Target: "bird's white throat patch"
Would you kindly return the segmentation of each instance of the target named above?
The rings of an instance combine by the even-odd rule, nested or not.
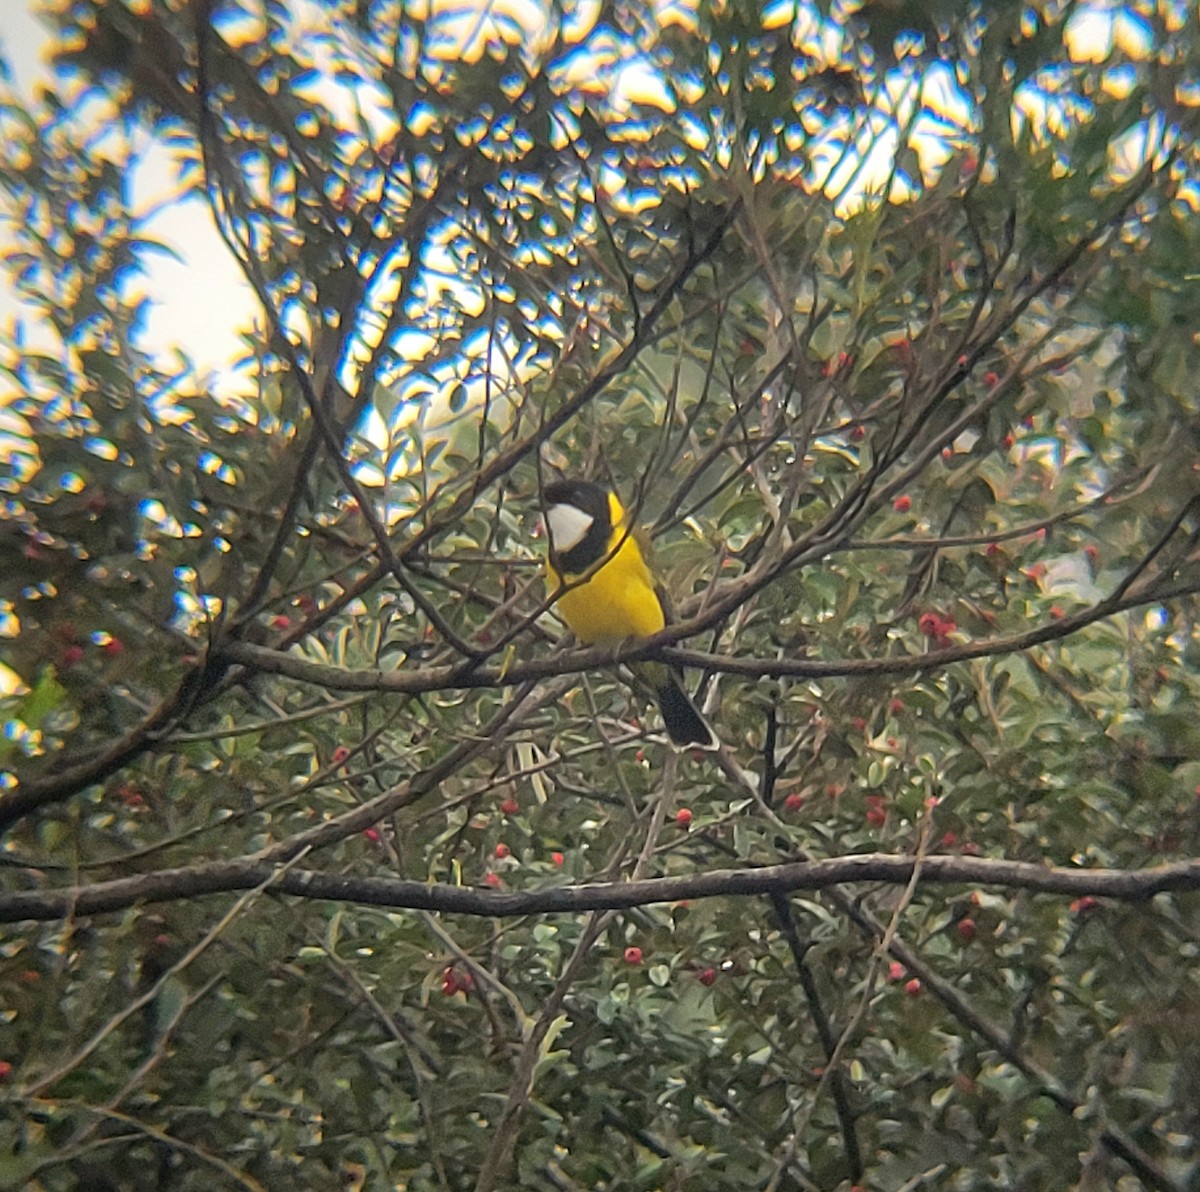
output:
[[[595,518],[571,504],[556,504],[549,507],[546,512],[547,527],[553,548],[560,554],[571,550],[583,539],[593,524]]]

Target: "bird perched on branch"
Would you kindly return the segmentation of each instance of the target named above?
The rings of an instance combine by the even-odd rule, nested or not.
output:
[[[588,481],[566,480],[548,484],[543,493],[549,545],[548,580],[551,592],[565,588],[554,606],[578,640],[586,644],[609,644],[649,637],[663,629],[667,621],[664,602],[625,511],[616,494]],[[669,737],[677,746],[717,747],[714,733],[683,688],[681,674],[663,661],[646,660],[631,664],[631,669],[655,694]]]

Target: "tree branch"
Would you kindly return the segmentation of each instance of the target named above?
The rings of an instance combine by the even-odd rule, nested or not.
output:
[[[857,1134],[856,1115],[851,1099],[845,1073],[841,1066],[833,1063],[838,1043],[822,1001],[815,976],[807,960],[807,953],[812,941],[800,939],[790,904],[782,892],[772,892],[771,905],[788,946],[827,1061],[828,1081],[842,1136],[850,1178],[855,1183],[861,1182],[863,1171],[861,1150]]]
[[[282,871],[256,857],[160,871],[110,881],[46,890],[23,890],[0,894],[0,922],[51,920],[123,910],[131,906],[241,891],[261,886],[277,872],[269,890],[298,897],[394,908],[500,918],[534,914],[579,913],[712,897],[763,896],[866,882],[901,886],[910,881],[916,861],[914,857],[872,853],[752,868],[717,870],[689,875],[512,892],[293,869]],[[1141,902],[1163,892],[1200,890],[1200,858],[1135,870],[1085,869],[1002,859],[958,856],[931,856],[922,860],[922,884],[992,886],[1074,897],[1091,895]]]
[[[975,1009],[955,985],[932,970],[916,952],[898,935],[885,944],[889,953],[901,961],[943,1005],[949,1013],[973,1033],[983,1039],[1011,1064],[1037,1085],[1061,1111],[1074,1115],[1084,1102],[1070,1093],[1048,1072],[1028,1058],[1002,1030]],[[1148,1186],[1162,1192],[1182,1192],[1137,1143],[1115,1125],[1101,1125],[1100,1138],[1106,1147],[1125,1161]],[[886,930],[884,926],[842,891],[835,891],[832,900],[870,939],[883,940]],[[925,858],[921,867],[921,880],[927,880],[931,859]],[[1198,862],[1188,862],[1194,868]]]
[[[409,671],[352,670],[316,662],[244,641],[223,642],[219,656],[227,661],[340,691],[382,691],[415,694],[457,688],[470,689],[508,686],[660,656],[682,665],[752,678],[779,677],[856,677],[914,673],[938,668],[969,659],[1020,652],[1042,643],[1063,638],[1093,623],[1129,609],[1200,592],[1200,581],[1159,589],[1142,589],[1117,599],[1107,597],[1087,609],[1009,637],[991,638],[916,655],[867,659],[770,659],[740,658],[670,647],[674,642],[709,627],[709,613],[670,626],[657,635],[615,649],[608,647],[563,651],[552,656],[500,668],[448,666]]]

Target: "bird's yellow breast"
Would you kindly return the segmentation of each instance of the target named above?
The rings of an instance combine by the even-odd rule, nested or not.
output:
[[[615,554],[582,584],[565,592],[554,606],[578,639],[585,644],[599,644],[654,635],[664,627],[665,619],[653,579],[635,539],[620,524],[611,535],[608,550],[621,543]],[[560,576],[548,563],[548,585],[552,593],[558,588]]]

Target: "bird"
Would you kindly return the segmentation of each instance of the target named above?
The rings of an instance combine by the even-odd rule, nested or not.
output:
[[[591,481],[568,479],[550,483],[542,490],[548,539],[547,584],[552,595],[562,589],[554,607],[579,641],[585,644],[611,644],[650,637],[662,630],[668,621],[663,598],[617,494]],[[630,664],[635,674],[653,690],[669,737],[679,747],[717,748],[716,736],[683,687],[680,673],[664,662],[651,659]]]

